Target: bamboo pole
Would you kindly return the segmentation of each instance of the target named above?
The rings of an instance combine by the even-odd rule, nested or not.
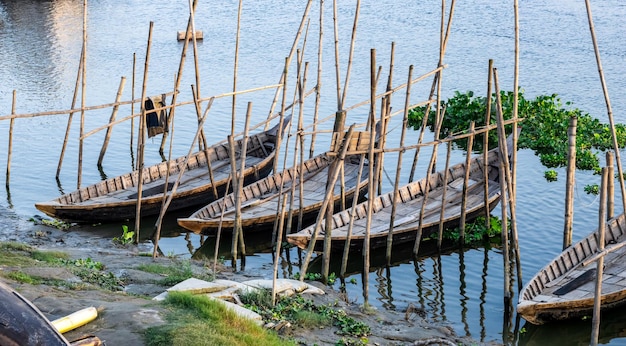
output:
[[[621,160],[621,156],[618,143],[611,103],[609,97],[608,90],[604,76],[600,55],[595,33],[590,2],[589,0],[585,0],[590,30],[599,74],[604,96],[607,109],[607,114],[609,119],[615,154],[621,190],[623,206],[623,210],[626,210],[626,189]]]
[[[219,247],[221,237],[223,221],[224,216],[226,208],[225,209],[226,198],[222,198],[222,202],[220,205],[220,220],[218,226],[215,244],[214,251],[213,270],[213,274],[217,273],[217,267]],[[227,182],[225,191],[229,191],[231,182],[233,178],[230,174]]]
[[[346,272],[352,234],[354,222],[354,217],[356,213],[356,207],[358,204],[358,197],[360,194],[360,183],[364,166],[365,154],[361,154],[360,157],[359,169],[357,175],[357,188],[352,203],[350,218],[349,224],[346,236],[342,258],[342,263],[340,271],[340,277],[344,277]]]
[[[309,153],[309,158],[312,158],[314,156],[315,148],[315,140],[316,138],[315,133],[317,129],[317,123],[321,98],[322,74],[322,67],[323,61],[322,56],[323,48],[323,39],[324,15],[323,17],[324,9],[324,0],[320,0],[319,17],[319,33],[318,44],[317,67],[317,71],[315,91],[315,101],[313,119],[313,134],[311,138],[311,141]],[[299,230],[301,224],[299,220]],[[303,131],[299,128],[299,132]]]
[[[444,187],[442,195],[442,200],[440,214],[440,220],[443,220],[445,216],[446,202],[448,182],[449,172],[449,166],[451,154],[452,142],[447,142],[446,161],[444,171]],[[442,242],[443,238],[444,226],[444,222],[440,222],[438,226],[438,236],[437,241],[438,251],[441,251]],[[485,205],[488,205],[488,201],[487,201]]]
[[[602,293],[602,285],[604,265],[604,256],[599,256],[596,263],[596,276],[594,300],[592,323],[592,331],[590,345],[594,346],[598,344]],[[606,216],[607,193],[608,170],[606,167],[602,169],[602,177],[600,201],[598,227],[598,241],[597,252],[601,254],[604,250],[605,240],[605,231],[607,215]]]
[[[242,141],[241,156],[241,164],[239,172],[236,176],[238,181],[237,181],[235,193],[235,208],[236,210],[233,228],[233,248],[238,245],[241,252],[242,261],[241,268],[245,268],[245,245],[244,241],[241,217],[241,200],[242,190],[245,183],[244,180],[245,176],[244,175],[249,137],[249,126],[252,110],[252,102],[248,103],[244,128],[244,133]],[[237,257],[233,257],[236,264]],[[231,154],[235,150],[231,149]],[[231,136],[231,141],[233,140]]]
[[[614,200],[614,181],[615,177],[614,168],[614,154],[609,150],[606,154],[606,163],[608,171],[607,186],[607,220],[608,220],[614,217],[614,209],[615,205]]]
[[[132,69],[131,88],[131,98],[134,102],[135,96],[135,86],[136,64],[136,53],[133,53],[133,65]],[[134,117],[131,117],[130,145],[131,151],[131,154],[133,150],[134,134],[135,129],[134,128]],[[131,115],[134,114],[134,110],[135,104],[133,101],[131,104]],[[135,166],[133,161],[133,171]]]
[[[311,259],[315,246],[317,240],[317,236],[321,227],[324,215],[321,211],[317,217],[314,230],[311,236],[311,240],[307,249],[307,253],[303,262],[301,270],[300,281],[303,281],[308,267],[308,264]],[[332,190],[327,188],[325,195],[320,211],[326,210],[328,205],[332,199]],[[329,173],[331,177],[330,181],[332,186],[334,185],[340,173],[340,169],[336,169],[332,172]],[[339,161],[344,161],[348,147],[347,143],[344,143],[339,154]],[[351,138],[354,129],[354,125],[351,125],[345,138]]]
[[[143,181],[145,138],[145,128],[146,124],[145,119],[146,111],[145,106],[148,72],[150,53],[152,41],[152,35],[154,23],[151,20],[149,27],[149,32],[146,53],[143,79],[141,103],[142,114],[140,120],[137,154],[138,160],[137,166],[138,174],[137,198],[135,222],[135,227],[136,243],[139,242],[141,207]]]
[[[489,166],[488,162],[489,158],[489,132],[485,131],[483,134],[483,168],[484,190],[484,201],[486,207],[489,203]],[[489,59],[488,67],[487,90],[486,103],[485,126],[489,126],[491,118],[492,77],[493,59]],[[485,226],[487,230],[491,230],[491,221],[489,208],[485,208]]]
[[[86,56],[87,34],[87,0],[83,0],[83,40],[82,53],[81,57],[83,61],[83,67],[81,70],[81,108],[80,131],[80,137],[82,138],[84,131],[85,114],[86,98]],[[77,185],[77,189],[80,189],[82,178],[83,145],[83,140],[79,138],[78,159]]]
[[[356,40],[357,26],[359,19],[360,10],[361,4],[361,0],[357,0],[356,5],[351,37],[348,60],[348,66],[346,70],[346,74],[342,93],[341,98],[338,100],[339,110],[343,110],[343,106],[345,102],[346,97],[348,88],[353,61],[354,49],[355,44]],[[336,50],[335,53],[338,54],[338,40],[337,31],[335,31],[335,40],[336,45],[335,46]],[[339,68],[338,61],[338,56],[337,59],[337,69]],[[338,18],[335,17],[336,22],[337,24]],[[336,6],[335,8],[335,16],[336,14]],[[335,30],[337,30],[337,26],[335,26]],[[339,75],[337,70],[337,76]]]
[[[179,165],[178,176],[168,195],[167,189],[164,193],[165,198],[162,205],[156,224],[155,223],[156,230],[153,236],[154,244],[154,248],[153,257],[157,257],[158,241],[159,243],[162,221],[169,206],[176,193],[178,187],[188,165],[189,159],[191,156],[193,150],[194,144],[198,139],[200,134],[200,130],[206,119],[209,111],[212,105],[212,101],[210,101],[201,120],[200,125],[194,137],[184,161],[177,164]],[[144,136],[140,136],[140,140]],[[169,172],[167,176],[169,178]],[[228,182],[227,184],[227,190],[228,188]],[[170,170],[168,166],[168,171]]]
[[[328,281],[328,274],[330,266],[330,258],[332,238],[332,231],[334,208],[334,199],[335,181],[331,182],[329,178],[326,187],[327,191],[331,190],[331,203],[328,203],[327,209],[323,210],[320,210],[320,213],[325,212],[325,227],[322,272],[322,282],[327,283]],[[349,146],[351,138],[344,134],[345,112],[339,111],[336,114],[333,132],[338,134],[338,139],[340,139],[342,135],[344,135],[343,140],[344,146]],[[343,159],[340,163],[336,158],[331,164],[329,168],[329,172],[333,172],[336,170],[343,170]]]
[[[188,46],[191,33],[192,20],[191,15],[188,20],[186,31],[185,39],[183,44],[183,48],[181,52],[181,57],[179,62],[179,66],[175,81],[174,91],[179,90],[180,83],[181,83]],[[167,128],[169,128],[175,116],[175,106],[170,111],[169,115],[167,119]],[[167,138],[167,132],[163,132],[162,139],[159,152],[163,154],[164,145]],[[178,94],[176,91],[172,96],[172,100],[171,104],[176,106],[176,102]],[[197,6],[197,0],[194,0],[192,7],[192,10],[194,13]]]
[[[473,120],[470,124],[469,133],[471,134],[468,140],[468,145],[466,159],[465,170],[465,174],[462,195],[461,207],[460,224],[459,226],[460,230],[460,243],[462,247],[464,245],[465,237],[466,210],[467,200],[467,191],[469,183],[470,167],[473,147],[474,137],[474,130],[475,124]],[[488,204],[484,207],[488,209]]]
[[[396,209],[396,203],[399,193],[398,189],[401,176],[402,158],[404,152],[399,152],[398,155],[394,185],[392,205],[389,230],[387,238],[386,259],[387,265],[391,265],[391,256],[393,240],[393,226],[395,221]],[[408,108],[410,101],[410,93],[411,89],[409,84],[407,88],[405,98],[405,104],[403,117],[401,134],[399,146],[404,146],[404,143],[408,121]],[[413,65],[409,66],[408,78],[409,82],[412,79]]]
[[[7,159],[6,176],[5,185],[8,190],[10,183],[11,160],[12,153],[13,133],[14,123],[14,119],[11,119],[9,127],[8,151]],[[12,105],[11,109],[12,114],[15,114],[16,102],[16,90],[13,90],[12,97]]]
[[[562,250],[564,250],[569,247],[572,243],[574,204],[573,198],[574,198],[575,177],[576,167],[576,143],[577,117],[570,117],[568,131],[568,159],[566,184],[565,207],[565,219]]]
[[[57,168],[56,176],[57,180],[59,178],[63,160],[69,137],[70,130],[73,116],[74,112],[73,111],[69,111],[68,121],[67,125],[63,144]],[[76,79],[74,92],[71,106],[72,110],[74,109],[78,95],[79,85],[81,78],[83,66],[83,56],[84,52],[81,48],[81,55],[79,63],[79,67],[77,71],[77,75]],[[15,119],[12,116],[11,120]]]
[[[112,130],[112,127],[108,127],[105,136],[104,142],[102,146],[97,165],[100,167],[102,166],[102,162],[109,143]],[[117,93],[115,102],[117,103],[120,101],[124,88],[125,83],[126,81],[126,77],[121,77],[120,84],[118,88],[118,92]],[[119,106],[114,106],[110,118],[109,123],[111,123],[115,120],[118,110]]]
[[[370,256],[370,235],[372,219],[372,215],[374,204],[374,197],[372,193],[373,189],[376,185],[376,180],[374,168],[374,163],[376,159],[374,155],[376,124],[376,106],[375,97],[377,88],[376,59],[376,49],[370,49],[370,87],[371,91],[370,96],[371,98],[369,120],[370,130],[370,138],[368,158],[368,197],[365,232],[364,236],[362,253],[363,255],[363,289],[364,307],[369,306],[369,280]]]
[[[214,183],[215,180],[212,165],[208,151],[207,152],[208,148],[205,136],[204,135],[203,129],[200,125],[201,119],[201,108],[198,102],[196,102],[196,107],[195,107],[198,120],[198,126],[200,130],[200,137],[198,140],[199,146],[201,147],[203,148],[206,160],[207,160],[207,170],[208,168],[210,183],[211,181],[213,195],[215,200],[219,199],[219,194],[218,196],[217,188]],[[193,98],[197,101],[198,94],[196,92],[193,85],[191,85]],[[201,146],[200,144],[201,141],[204,144]],[[227,193],[227,189],[225,193]]]

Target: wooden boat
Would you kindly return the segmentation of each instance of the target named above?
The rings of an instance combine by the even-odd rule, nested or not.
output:
[[[444,180],[445,170],[431,175],[428,196],[423,217],[422,232],[423,237],[429,236],[443,222],[445,227],[453,227],[459,223],[461,215],[462,195],[466,166],[464,162],[448,168],[447,182]],[[466,221],[470,220],[485,213],[485,208],[493,209],[500,200],[500,177],[499,172],[500,158],[499,149],[495,148],[488,152],[488,202],[485,206],[484,190],[483,155],[475,157],[470,161],[470,168],[466,204]],[[426,189],[426,178],[399,187],[399,199],[396,204],[396,214],[393,230],[393,244],[397,244],[414,241],[420,224],[419,220]],[[389,229],[393,195],[393,191],[376,197],[373,202],[372,219],[370,227],[370,248],[373,249],[386,246]],[[336,249],[343,249],[347,235],[352,212],[351,208],[333,214],[333,226],[331,234],[331,248]],[[351,244],[353,249],[362,249],[366,231],[367,201],[357,204],[354,216]],[[312,225],[296,233],[287,235],[287,241],[303,249],[307,249],[316,225]],[[325,221],[322,226],[317,237],[314,249],[318,251],[322,249],[325,231]],[[442,220],[440,216],[444,188],[446,189],[445,212]]]
[[[530,323],[541,324],[553,321],[592,316],[594,302],[596,270],[596,263],[589,260],[596,254],[598,247],[598,232],[594,231],[585,238],[569,247],[536,274],[525,286],[520,293],[517,308],[518,314]],[[626,262],[623,258],[626,254],[626,218],[624,213],[608,221],[605,227],[605,245],[607,250],[614,248],[605,256],[602,285],[601,310],[608,310],[626,304]]]
[[[266,230],[272,227],[276,219],[282,216],[286,217],[289,209],[289,203],[281,215],[277,206],[286,197],[289,202],[292,190],[294,194],[292,208],[293,220],[297,220],[299,213],[302,213],[304,222],[310,222],[316,218],[323,201],[331,164],[335,158],[329,153],[324,153],[306,161],[301,165],[294,166],[245,186],[241,195],[241,203],[240,214],[242,226],[245,232]],[[214,234],[222,221],[222,229],[233,230],[235,218],[235,193],[230,193],[195,212],[187,218],[179,218],[177,224],[195,233],[208,235]],[[341,181],[337,181],[333,200],[338,209],[344,196],[345,205],[350,205],[358,187],[361,197],[365,194],[366,190],[368,170],[365,165],[360,183],[356,184],[360,164],[357,156],[349,156],[344,162],[343,178],[344,194],[341,193]],[[300,184],[304,192],[302,204],[300,206]],[[303,180],[300,182],[300,170],[302,166]],[[222,208],[224,208],[224,215],[222,218]]]
[[[57,330],[35,305],[4,283],[0,281],[0,345],[70,345],[70,342],[60,333]]]
[[[82,188],[49,201],[35,204],[36,208],[48,215],[55,218],[72,222],[109,222],[135,218],[138,192],[137,190],[139,171],[135,171]],[[203,205],[214,200],[213,185],[217,190],[219,197],[224,195],[228,178],[231,172],[230,148],[227,143],[215,145],[191,155],[185,168],[184,174],[167,211]],[[244,175],[246,184],[267,176],[271,171],[275,155],[275,145],[278,133],[278,124],[272,129],[249,136],[247,145]],[[163,199],[168,162],[163,162],[143,169],[143,183],[141,205],[141,216],[155,215],[159,213]],[[167,191],[171,190],[186,158],[184,156],[171,161]],[[244,142],[242,138],[235,141],[236,161],[239,168],[241,164],[241,152]],[[286,118],[283,124],[283,131],[289,122]],[[206,162],[209,158],[211,170]],[[210,170],[213,176],[211,181]]]

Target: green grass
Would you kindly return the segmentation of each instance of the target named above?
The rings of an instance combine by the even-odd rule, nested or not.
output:
[[[163,326],[152,327],[147,330],[145,335],[147,345],[152,346],[188,346],[211,345],[219,346],[244,345],[295,345],[295,343],[282,339],[274,333],[265,330],[248,319],[239,317],[220,303],[203,296],[195,296],[188,293],[176,292],[170,292],[165,302],[170,311],[166,317],[169,323]]]
[[[196,277],[203,280],[209,281],[213,280],[211,276],[205,276],[194,274],[191,267],[191,263],[188,261],[184,261],[180,262],[176,262],[170,265],[163,265],[154,263],[142,264],[135,268],[139,270],[150,273],[162,275],[164,278],[157,283],[164,286],[172,286],[192,277]]]

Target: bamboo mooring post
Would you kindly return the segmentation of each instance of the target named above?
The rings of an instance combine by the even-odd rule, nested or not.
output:
[[[483,162],[484,196],[484,203],[486,207],[489,203],[489,130],[488,130],[491,118],[491,109],[492,79],[493,59],[489,59],[488,67],[487,94],[486,98],[487,102],[486,104],[485,125],[486,130],[483,134]],[[485,225],[487,230],[491,230],[491,221],[489,208],[485,208]]]
[[[469,130],[470,136],[468,139],[468,144],[465,167],[465,173],[462,194],[461,208],[460,223],[459,227],[460,229],[460,237],[459,241],[462,247],[464,245],[465,237],[466,210],[467,202],[467,192],[469,183],[470,169],[474,138],[474,134],[475,122],[471,121]],[[488,204],[484,207],[488,209]]]
[[[241,165],[238,174],[234,174],[237,180],[235,193],[235,217],[233,227],[233,240],[232,244],[234,250],[238,245],[241,252],[241,269],[245,268],[245,244],[243,234],[241,215],[241,197],[244,184],[246,165],[247,148],[249,140],[249,127],[252,110],[252,104],[250,101],[247,108],[241,151]],[[236,270],[236,262],[237,258],[233,257],[234,267]],[[237,159],[233,156],[231,162],[235,163]],[[230,142],[234,144],[234,140],[230,136]],[[234,154],[234,146],[232,146],[231,153]],[[237,168],[235,167],[233,172],[237,173]]]
[[[590,345],[594,346],[598,344],[600,320],[600,314],[602,291],[602,284],[604,264],[604,255],[600,255],[597,260],[595,289],[592,325],[592,331]],[[606,213],[607,192],[608,170],[606,167],[602,169],[602,179],[600,196],[600,200],[598,232],[597,242],[598,240],[597,252],[601,254],[604,250],[605,241]]]
[[[564,250],[572,245],[573,222],[574,204],[573,200],[574,196],[576,161],[576,144],[577,116],[570,117],[568,131],[568,159],[566,185],[565,206],[565,220],[562,249]]]
[[[403,151],[399,151],[398,156],[394,186],[392,204],[392,209],[390,219],[390,223],[387,238],[386,259],[387,265],[391,265],[391,257],[393,241],[393,226],[395,221],[396,207],[396,203],[399,193],[398,189],[401,176],[401,172]],[[410,64],[409,68],[407,86],[403,114],[403,118],[401,134],[399,146],[403,148],[408,120],[408,110],[410,103],[410,98],[411,86],[410,82],[412,79],[412,75],[414,66]]]
[[[105,138],[102,146],[97,165],[100,167],[102,166],[102,162],[109,143],[112,130],[112,124],[115,120],[119,107],[119,103],[123,92],[125,83],[127,78],[122,76],[120,82],[116,96],[115,102],[109,122],[109,126],[106,131]]]
[[[87,34],[87,0],[83,0],[83,41],[82,52],[81,57],[83,61],[83,67],[81,70],[81,109],[80,132],[79,138],[78,159],[77,185],[77,189],[79,189],[81,185],[82,177],[83,145],[84,126],[85,120],[86,92],[86,56]]]
[[[365,154],[360,154],[359,169],[357,175],[357,182],[359,182],[356,189],[352,203],[349,223],[343,250],[342,261],[340,272],[340,277],[344,278],[347,267],[347,263],[349,254],[351,240],[354,222],[354,217],[356,213],[356,207],[358,204],[358,197],[360,194],[360,183],[362,178],[362,174],[364,167]]]
[[[15,118],[11,118],[10,121],[9,131],[8,146],[7,164],[6,171],[6,176],[5,185],[8,190],[10,183],[11,160],[12,152],[12,146],[13,130]],[[12,101],[11,114],[14,115],[16,107],[16,90],[13,90],[12,97]]]
[[[137,171],[138,176],[137,189],[137,197],[135,221],[135,233],[136,237],[135,242],[139,244],[140,234],[141,204],[142,196],[144,161],[145,139],[145,130],[146,124],[145,120],[146,112],[145,106],[147,83],[149,62],[151,47],[154,22],[151,21],[149,27],[149,31],[144,68],[141,103],[141,114],[139,130],[137,154]]]
[[[614,200],[614,181],[615,177],[614,166],[614,157],[613,152],[609,151],[606,154],[606,163],[608,172],[607,183],[607,213],[606,218],[608,220],[614,217],[614,209],[615,205]]]
[[[131,99],[133,100],[131,103],[131,115],[134,114],[135,101],[135,87],[136,65],[136,53],[133,53],[133,57],[131,85]],[[134,130],[135,132],[134,126],[135,128],[134,121],[134,117],[131,117],[130,143],[131,154],[132,153],[134,144]],[[132,160],[132,165],[134,170],[134,160]]]
[[[447,141],[446,159],[444,171],[444,176],[443,180],[444,182],[444,186],[442,196],[442,204],[440,212],[440,220],[443,220],[445,216],[445,209],[446,202],[449,172],[449,166],[451,155],[452,141]],[[443,222],[440,222],[438,226],[438,234],[437,243],[438,251],[440,251],[442,246],[443,234],[445,226]]]

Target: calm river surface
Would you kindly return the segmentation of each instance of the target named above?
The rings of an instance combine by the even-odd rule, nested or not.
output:
[[[405,310],[409,304],[424,308],[433,321],[449,323],[459,335],[470,335],[477,340],[529,345],[588,344],[590,321],[536,328],[524,322],[504,324],[502,253],[494,247],[411,261],[409,248],[397,250],[396,265],[370,272],[370,302],[380,309]],[[0,13],[0,116],[11,114],[12,92],[16,90],[16,114],[70,109],[81,51],[83,6],[79,1],[1,0]],[[122,99],[130,100],[133,77],[133,53],[136,57],[135,97],[140,97],[150,20],[154,22],[146,94],[155,95],[172,90],[183,44],[176,41],[176,32],[185,28],[189,13],[187,1],[139,0],[127,2],[91,1],[88,5],[88,34],[85,105],[113,103],[122,75],[127,78]],[[560,1],[522,1],[520,6],[521,54],[519,83],[527,98],[552,93],[606,123],[606,109],[583,1],[564,0]],[[391,42],[395,42],[394,84],[405,83],[409,65],[415,65],[414,77],[435,69],[439,54],[440,3],[436,1],[381,1],[362,1],[352,70],[345,105],[349,106],[369,98],[370,49],[375,48],[384,81],[388,77]],[[0,189],[0,227],[13,227],[15,215],[24,220],[38,213],[33,203],[54,198],[77,187],[79,115],[75,115],[59,181],[54,178],[67,124],[67,115],[19,119],[15,121],[10,189]],[[512,0],[457,1],[445,62],[442,96],[446,100],[455,90],[485,93],[488,60],[493,58],[503,90],[513,90],[514,17]],[[560,252],[563,226],[565,171],[559,168],[559,182],[547,183],[543,177],[545,169],[531,151],[519,151],[517,216],[524,281]],[[277,83],[304,11],[304,1],[287,0],[281,1],[244,1],[236,89],[243,90]],[[196,28],[205,34],[198,48],[202,96],[218,95],[232,90],[237,14],[237,1],[201,2],[195,19]],[[592,1],[595,27],[616,122],[626,123],[626,52],[624,48],[626,3],[618,0]],[[103,130],[84,141],[83,185],[132,170],[129,121],[115,127],[101,172],[95,167],[104,136]],[[332,115],[337,107],[335,81],[331,1],[325,1],[323,84],[320,117]],[[578,172],[575,199],[574,240],[580,239],[597,227],[597,198],[585,194],[582,187],[600,180],[587,172]],[[162,252],[186,257],[212,254],[209,239],[202,248],[200,236],[186,235],[171,218],[164,227],[167,236],[160,242]],[[269,111],[274,94],[273,89],[237,96],[236,131],[242,131],[247,102],[252,102],[253,125],[263,120]],[[231,129],[231,97],[216,100],[205,128],[210,143],[222,140]],[[173,158],[186,154],[196,129],[195,111],[182,108],[175,114]],[[346,70],[355,4],[343,1],[338,9],[341,70]],[[310,63],[307,90],[316,83],[319,3],[312,7],[304,60]],[[613,345],[626,344],[626,316],[618,311],[602,319],[601,342]],[[249,256],[246,269],[270,276],[271,258],[261,245],[254,256]],[[190,85],[195,83],[193,61],[188,59],[180,88],[180,100],[190,101]],[[0,170],[5,173],[10,121],[0,119]],[[111,115],[109,109],[86,113],[86,132],[105,124]],[[360,264],[353,265],[356,284],[347,284],[348,298],[362,303]],[[160,136],[146,143],[146,164],[159,162]],[[121,225],[85,227],[96,236],[119,236]],[[429,80],[414,86],[410,102],[416,103],[428,98]],[[291,251],[281,276],[298,272],[295,249]],[[368,109],[362,107],[349,113],[347,123],[363,122]],[[397,155],[386,155],[386,173],[393,178]],[[392,144],[400,136],[400,116],[390,124]],[[403,90],[394,97],[394,110],[401,109],[405,99]],[[320,135],[315,147],[318,152],[328,146],[328,139]],[[312,122],[312,100],[306,100],[306,123]],[[142,233],[148,236],[154,220],[143,221]],[[408,176],[411,155],[406,155],[403,176]],[[267,243],[267,239],[248,239],[248,245]],[[130,108],[121,108],[119,118],[130,114]],[[417,132],[409,134],[408,142],[415,143]],[[464,154],[455,151],[453,159],[460,160]],[[295,83],[289,84],[287,93],[293,93]],[[387,190],[393,184],[385,180]]]

